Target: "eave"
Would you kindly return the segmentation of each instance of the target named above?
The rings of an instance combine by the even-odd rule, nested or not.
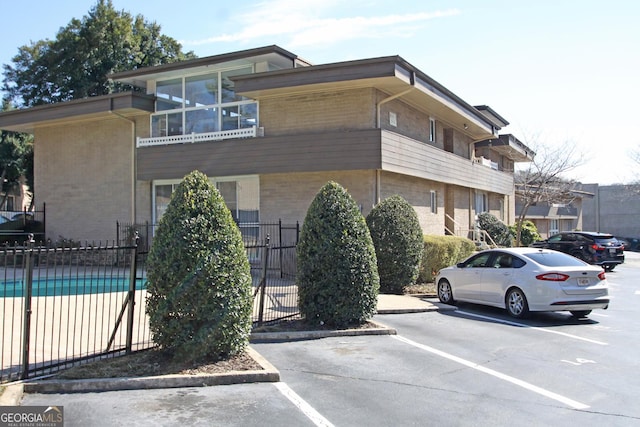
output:
[[[488,147],[492,150],[516,162],[531,162],[535,156],[535,152],[511,134],[503,134],[498,137],[478,142],[474,145],[477,147]]]
[[[479,111],[458,97],[443,86],[405,61],[398,56],[352,61],[246,75],[234,77],[236,93],[257,100],[268,98],[340,90],[363,88],[375,88],[390,96],[400,95],[402,101],[471,137],[474,141],[496,137],[499,128]]]
[[[41,127],[100,118],[116,113],[125,117],[133,117],[142,113],[146,114],[154,112],[155,97],[134,92],[113,94],[39,106],[27,109],[16,110],[0,113],[0,129],[9,131],[33,134],[37,127]]]

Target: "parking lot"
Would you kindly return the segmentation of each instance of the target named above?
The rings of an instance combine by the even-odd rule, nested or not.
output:
[[[22,405],[64,405],[66,425],[218,425],[231,426],[290,425],[382,426],[395,425],[459,425],[492,426],[508,424],[527,426],[562,424],[589,426],[630,426],[640,424],[640,407],[637,403],[640,387],[637,377],[640,324],[638,305],[640,299],[640,254],[628,253],[627,262],[608,274],[612,303],[608,310],[594,311],[587,320],[576,320],[567,313],[535,313],[530,319],[514,321],[501,310],[460,303],[458,310],[407,314],[377,315],[375,320],[397,329],[398,335],[342,337],[303,341],[253,344],[254,348],[280,371],[281,382],[211,387],[75,394],[25,395]]]

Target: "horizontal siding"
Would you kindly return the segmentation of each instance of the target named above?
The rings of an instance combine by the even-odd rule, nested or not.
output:
[[[192,170],[196,169],[210,176],[229,176],[236,175],[318,171],[379,169],[381,164],[380,151],[380,131],[375,129],[362,131],[308,134],[301,134],[293,136],[263,137],[238,140],[215,141],[193,144],[180,144],[141,148],[137,149],[137,175],[139,180],[168,179],[181,178]]]
[[[226,176],[256,174],[332,171],[374,170],[378,169],[445,183],[503,194],[513,194],[513,175],[475,164],[469,160],[437,148],[394,133],[377,129],[368,130],[306,134],[219,141],[191,144],[178,144],[137,149],[137,180],[178,179],[196,169],[210,176]]]
[[[422,143],[395,133],[383,131],[382,136],[382,169],[389,171],[445,183],[503,194],[513,194],[513,178],[510,174],[494,170],[485,166],[474,164],[470,159],[466,159],[428,144]]]

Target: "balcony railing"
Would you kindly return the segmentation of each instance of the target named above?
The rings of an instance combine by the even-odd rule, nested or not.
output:
[[[250,128],[236,129],[215,132],[201,133],[195,133],[184,135],[175,135],[159,137],[143,138],[138,137],[136,145],[138,148],[162,145],[176,144],[197,143],[203,142],[224,140],[228,139],[249,138],[263,136],[263,129],[254,126]]]
[[[488,167],[495,170],[499,170],[499,166],[497,162],[494,162],[489,159],[482,157],[477,157],[473,159],[475,163]]]

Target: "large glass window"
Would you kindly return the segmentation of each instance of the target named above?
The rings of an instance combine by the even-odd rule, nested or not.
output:
[[[244,227],[255,226],[259,221],[259,176],[243,176],[240,177],[210,178],[224,199],[227,206],[231,212],[235,221],[241,224],[241,229]],[[165,212],[169,203],[172,194],[180,183],[179,180],[163,180],[154,182],[153,191],[154,216],[153,221],[157,223]]]
[[[249,128],[258,124],[257,109],[257,104],[235,93],[234,84],[230,77],[252,73],[252,67],[245,67],[236,69],[156,82],[156,113],[151,116],[151,137],[158,137],[196,133],[205,133],[226,130]]]

